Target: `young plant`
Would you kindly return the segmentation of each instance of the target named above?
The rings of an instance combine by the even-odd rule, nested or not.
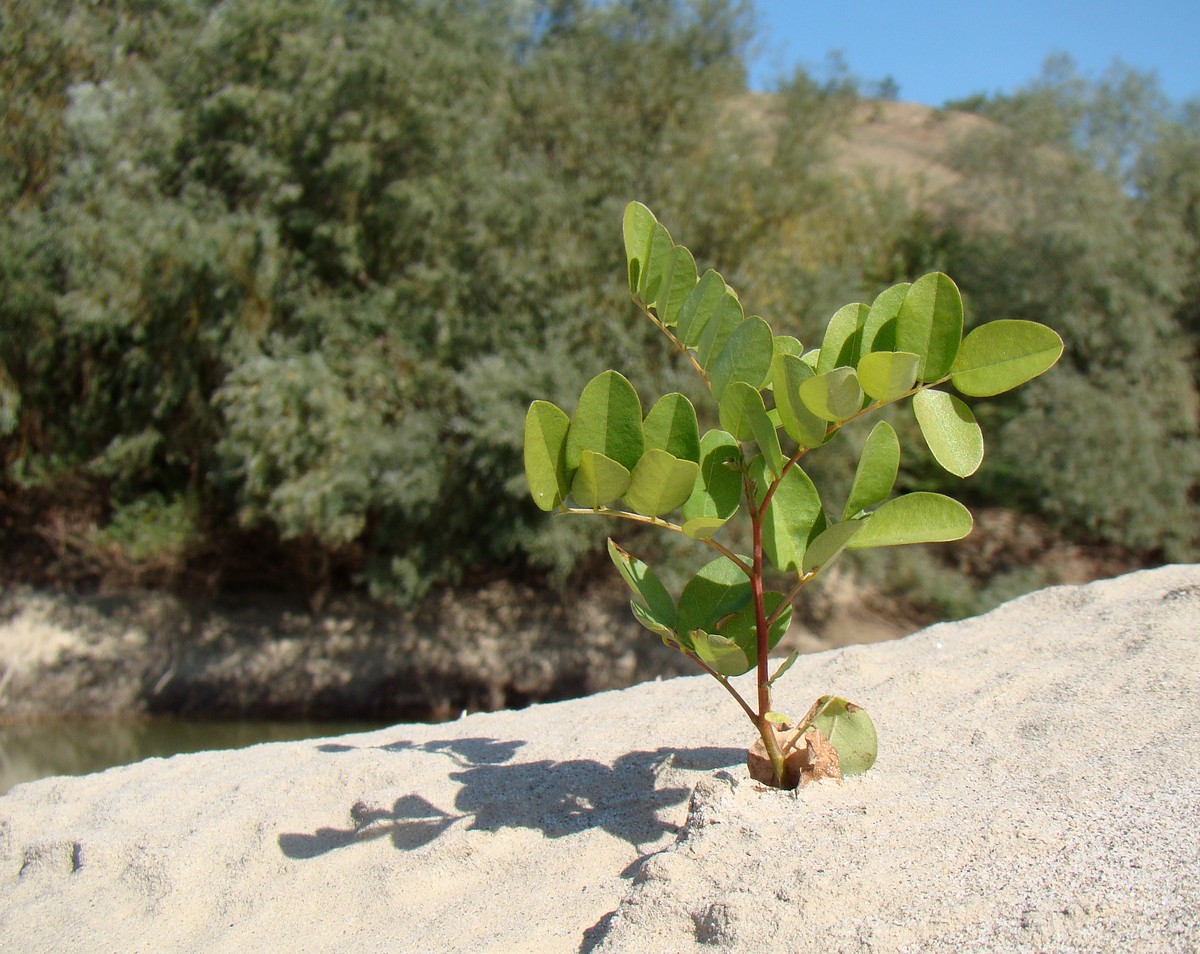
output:
[[[981,431],[968,404],[942,387],[949,383],[966,398],[988,397],[1011,389],[1050,369],[1062,354],[1063,342],[1053,330],[1032,321],[1002,320],[985,323],[963,337],[963,307],[958,289],[946,274],[934,273],[883,291],[872,304],[850,303],[833,314],[819,347],[807,351],[795,337],[776,335],[761,317],[745,315],[736,293],[711,269],[699,275],[692,253],[675,242],[648,208],[634,201],[626,209],[623,226],[629,284],[635,303],[688,361],[710,391],[719,426],[701,433],[696,408],[682,393],[665,394],[643,415],[641,399],[629,381],[615,370],[602,371],[585,386],[572,417],[548,401],[532,402],[525,423],[524,459],[531,495],[540,509],[567,514],[598,514],[662,528],[701,541],[717,554],[673,597],[648,565],[610,540],[608,553],[635,596],[630,606],[637,621],[722,683],[760,734],[748,758],[752,775],[778,788],[794,788],[803,779],[865,772],[876,759],[876,734],[866,710],[835,696],[822,696],[795,726],[772,706],[772,687],[797,658],[794,652],[771,673],[768,656],[788,628],[797,594],[845,550],[958,540],[969,533],[973,520],[965,506],[944,495],[920,491],[893,496],[901,449],[893,426],[882,420],[868,433],[846,502],[829,510],[800,462],[808,453],[830,443],[845,426],[910,397],[920,430],[937,464],[960,478],[974,473],[984,457]],[[739,553],[717,539],[734,515],[744,510],[750,522],[750,553]],[[754,669],[757,695],[749,702],[730,680]],[[766,577],[772,570],[790,580],[784,591],[767,590]]]

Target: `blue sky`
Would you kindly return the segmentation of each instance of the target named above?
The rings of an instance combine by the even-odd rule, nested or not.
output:
[[[1140,71],[1155,71],[1163,90],[1175,101],[1200,97],[1200,0],[1142,0],[1135,2],[1064,0],[957,0],[833,2],[829,0],[754,0],[760,32],[750,77],[753,89],[770,89],[775,78],[800,64],[821,78],[828,53],[839,50],[853,74],[872,82],[890,75],[899,85],[901,99],[934,106],[978,92],[1010,92],[1037,77],[1048,54],[1068,52],[1086,76],[1096,77],[1117,58]]]

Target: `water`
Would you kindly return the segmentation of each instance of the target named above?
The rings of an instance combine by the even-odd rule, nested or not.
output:
[[[89,721],[0,726],[0,795],[15,785],[53,775],[82,775],[152,757],[162,757],[196,751],[240,748],[263,742],[290,741],[366,731],[384,727],[381,723],[355,722],[289,722],[156,719],[137,721]]]

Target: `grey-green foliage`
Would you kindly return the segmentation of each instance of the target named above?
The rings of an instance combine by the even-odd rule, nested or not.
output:
[[[984,492],[993,500],[1039,509],[1075,532],[1113,541],[1168,559],[1192,559],[1200,550],[1200,514],[1194,501],[1200,470],[1200,393],[1196,386],[1196,340],[1185,319],[1197,299],[1192,239],[1185,224],[1189,197],[1198,194],[1195,175],[1188,187],[1186,143],[1198,141],[1169,116],[1149,78],[1117,67],[1092,85],[1061,63],[1031,89],[980,108],[1000,121],[962,144],[952,159],[965,176],[947,196],[940,261],[954,272],[978,311],[1015,318],[1045,318],[1069,344],[1061,371],[997,405],[985,423],[996,429],[998,451],[986,473]],[[1173,181],[1180,189],[1169,203]]]
[[[647,416],[636,388],[616,370],[601,371],[585,385],[571,414],[547,400],[530,404],[524,430],[524,462],[531,496],[540,510],[570,514],[600,514],[664,529],[705,542],[718,556],[697,571],[675,599],[648,564],[610,540],[609,555],[635,596],[631,607],[638,622],[718,679],[735,695],[762,735],[778,786],[788,777],[774,734],[766,656],[786,631],[793,597],[846,550],[959,540],[971,532],[969,510],[951,497],[926,491],[893,495],[901,454],[895,430],[885,421],[878,422],[865,444],[844,506],[829,505],[800,462],[812,451],[822,452],[847,425],[911,397],[921,435],[936,462],[955,478],[971,476],[983,462],[983,435],[970,406],[947,388],[970,400],[1002,394],[1043,374],[1063,355],[1063,341],[1053,330],[1035,321],[1006,319],[979,325],[964,338],[964,310],[959,290],[946,274],[932,273],[883,291],[873,302],[848,305],[835,312],[817,349],[807,350],[792,336],[775,336],[763,318],[745,315],[738,294],[713,270],[702,271],[644,204],[629,203],[623,221],[629,289],[638,306],[692,367],[709,391],[705,419],[715,410],[719,425],[699,435],[697,410],[682,393],[658,398]],[[840,700],[825,700],[820,712],[839,711],[854,728],[844,754],[846,772],[865,770],[874,759],[874,731],[866,714]],[[740,554],[718,539],[740,508],[751,524],[751,553]],[[727,680],[757,668],[759,706],[754,711]],[[786,593],[765,590],[768,572],[795,576]],[[829,730],[835,749],[841,744],[831,716]],[[820,729],[811,713],[804,725]]]

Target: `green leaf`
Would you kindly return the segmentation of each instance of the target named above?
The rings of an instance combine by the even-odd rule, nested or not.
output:
[[[949,277],[942,273],[930,273],[920,278],[910,286],[899,309],[896,320],[896,350],[917,353],[920,357],[917,379],[928,382],[941,379],[950,370],[961,344],[963,324],[963,306],[958,288]]]
[[[866,710],[841,698],[830,696],[821,696],[814,705],[803,721],[826,737],[837,752],[841,774],[846,776],[865,773],[876,761],[878,744],[876,730]]]
[[[774,566],[783,571],[795,570],[800,567],[812,528],[822,514],[820,498],[815,485],[799,465],[793,465],[781,480],[768,508],[763,525],[763,546],[765,554]],[[756,498],[760,506],[772,480],[761,457],[750,464],[750,473],[757,486]]]
[[[873,352],[863,356],[858,365],[857,371],[860,385],[866,394],[882,404],[890,403],[904,396],[914,385],[920,360],[917,354],[910,352]]]
[[[823,568],[833,562],[842,552],[853,538],[866,524],[868,520],[844,520],[828,527],[809,544],[805,552],[801,569],[806,573]]]
[[[608,370],[594,377],[584,388],[567,434],[566,459],[568,471],[578,468],[584,449],[610,458],[631,471],[645,450],[640,400],[632,385],[619,372]]]
[[[681,508],[684,533],[694,538],[706,538],[727,522],[737,511],[741,502],[742,484],[741,470],[742,454],[737,441],[732,435],[720,430],[709,430],[702,438],[700,444],[700,468],[691,495]]]
[[[775,682],[779,679],[792,667],[799,657],[800,654],[798,650],[792,650],[781,665],[777,668],[775,672],[768,680],[768,685],[773,686]],[[785,718],[784,721],[790,724],[793,723],[791,719]]]
[[[878,295],[871,306],[863,326],[861,351],[864,355],[870,353],[896,351],[896,322],[900,307],[910,287],[910,283],[900,283],[889,288]]]
[[[646,449],[657,448],[665,451],[682,460],[700,462],[700,443],[696,411],[689,399],[680,393],[671,393],[663,396],[656,402],[647,416],[643,426]]]
[[[677,245],[672,250],[670,262],[665,270],[663,282],[655,301],[656,312],[663,325],[669,326],[675,325],[682,305],[697,282],[697,271],[694,259],[690,251],[685,247]]]
[[[741,610],[751,598],[750,578],[736,565],[722,556],[703,566],[685,586],[678,603],[676,622],[677,633],[688,636],[695,630],[715,632],[719,623],[732,614]]]
[[[843,519],[848,519],[856,514],[885,500],[891,492],[897,476],[900,458],[900,446],[895,430],[886,421],[879,421],[867,437],[857,466],[855,475],[843,514]]]
[[[659,636],[665,644],[674,648],[688,651],[692,651],[691,640],[684,641],[669,627],[665,625],[644,605],[635,600],[630,602],[630,609],[638,623],[651,632]]]
[[[710,381],[713,397],[719,402],[729,384],[735,381],[744,382],[756,389],[762,386],[769,372],[773,353],[773,336],[770,328],[762,318],[753,316],[744,320],[734,331],[712,364],[710,371]]]
[[[943,495],[927,492],[916,492],[900,496],[886,502],[871,514],[864,527],[848,544],[848,550],[924,543],[947,542],[960,539],[968,535],[972,527],[971,513],[959,502]]]
[[[642,561],[626,551],[609,538],[608,547],[610,558],[629,587],[639,599],[654,620],[669,630],[675,628],[676,612],[674,601],[655,573]]]
[[[863,407],[864,396],[854,368],[839,367],[830,371],[818,374],[802,383],[799,389],[799,399],[812,413],[823,420],[841,422],[857,414]]]
[[[630,291],[636,295],[640,285],[640,279],[647,261],[653,228],[657,223],[655,216],[645,205],[635,201],[626,206],[623,219],[623,235],[627,259]]]
[[[984,451],[982,432],[969,407],[962,401],[946,392],[934,389],[919,391],[913,398],[913,408],[919,425],[926,442],[938,463],[951,474],[964,478],[974,473],[982,462]]]
[[[817,374],[823,374],[837,367],[854,367],[859,359],[864,322],[870,309],[867,305],[860,303],[852,303],[842,307],[831,317],[823,339],[816,368]]]
[[[700,333],[696,346],[697,361],[707,371],[744,318],[743,308],[732,290],[726,285],[724,295],[718,302],[710,319]]]
[[[708,269],[685,298],[676,317],[677,321],[676,335],[685,346],[694,347],[698,344],[701,334],[727,294],[727,287],[721,276],[713,270]]]
[[[696,655],[718,673],[728,676],[736,676],[744,674],[754,667],[756,661],[749,660],[743,648],[727,637],[702,631],[694,631],[691,636]]]
[[[790,437],[803,447],[816,447],[825,441],[827,432],[826,422],[811,411],[800,398],[799,391],[802,384],[815,375],[812,367],[796,356],[789,354],[775,356],[772,367],[772,375],[776,405],[782,425]]]
[[[534,401],[527,411],[524,434],[524,460],[526,475],[532,497],[539,508],[550,512],[563,501],[569,492],[570,484],[565,451],[569,419],[563,411],[550,402]]]
[[[951,369],[951,382],[964,395],[984,397],[1002,393],[1018,386],[1045,372],[1058,361],[1063,351],[1063,341],[1056,332],[1044,325],[1030,321],[1005,319],[982,324],[967,335]]]
[[[675,246],[668,231],[656,221],[652,227],[646,261],[639,277],[638,298],[648,307],[654,305],[657,300],[668,270],[673,260],[673,253]]]
[[[719,633],[739,645],[753,664],[757,664],[757,627],[755,610],[752,601],[720,626]],[[773,649],[787,631],[792,617],[793,610],[789,603],[769,629],[768,650]],[[764,593],[764,605],[767,618],[784,602],[785,596],[780,592],[769,591]]]
[[[582,507],[597,509],[610,503],[623,496],[630,483],[630,472],[620,463],[604,455],[584,449],[572,483],[571,494]]]
[[[722,428],[742,440],[754,440],[766,457],[772,471],[777,475],[782,471],[783,459],[776,429],[766,409],[760,392],[745,382],[735,381],[727,389],[718,409]]]
[[[655,448],[646,451],[633,470],[629,487],[624,496],[626,502],[636,513],[654,517],[663,515],[679,507],[690,497],[699,469],[698,463],[678,459],[666,451]]]

